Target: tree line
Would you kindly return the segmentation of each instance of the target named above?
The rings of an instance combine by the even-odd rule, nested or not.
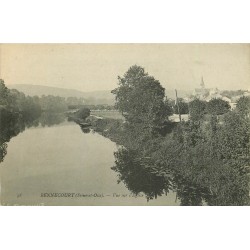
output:
[[[25,94],[14,89],[8,89],[4,83],[4,81],[0,79],[0,104],[1,110],[9,111],[13,113],[18,112],[22,114],[25,119],[32,119],[38,117],[43,112],[64,112],[69,109],[88,108],[92,110],[112,110],[115,108],[111,105],[97,105],[85,104],[84,100],[83,98],[71,97],[66,98],[58,96],[54,96],[50,95],[46,96],[44,95],[40,97],[36,96],[26,96]]]
[[[25,94],[14,89],[8,89],[5,85],[3,80],[0,80],[0,100],[1,110],[7,112],[11,113],[16,114],[18,113],[22,115],[25,120],[31,120],[36,118],[40,116],[42,111],[57,112],[62,112],[67,110],[67,104],[64,98],[57,96],[44,96],[40,97],[36,96],[26,96]]]
[[[214,98],[207,102],[201,100],[197,98],[189,102],[184,101],[183,98],[178,98],[178,106],[176,101],[171,100],[170,103],[172,107],[172,110],[174,114],[188,114],[194,110],[195,109],[196,111],[201,108],[203,113],[206,114],[214,114],[221,115],[227,113],[231,108],[230,104],[226,101],[222,99],[217,98],[219,99]]]

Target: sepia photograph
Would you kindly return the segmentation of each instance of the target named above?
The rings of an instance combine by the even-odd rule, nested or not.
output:
[[[36,1],[1,0],[0,29],[0,230],[2,249],[92,249],[147,250],[167,248],[177,250],[245,249],[249,244],[250,162],[250,61],[249,4],[244,0],[233,1],[163,0],[146,1],[84,0]]]
[[[1,43],[0,48],[0,201],[2,206],[190,206],[245,206],[250,204],[250,75],[250,45],[237,43],[231,44],[194,43],[190,44],[172,43],[112,43],[104,44],[84,43],[74,44],[70,43],[18,44]]]

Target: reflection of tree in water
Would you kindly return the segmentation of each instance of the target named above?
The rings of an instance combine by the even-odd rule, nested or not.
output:
[[[0,115],[0,162],[2,162],[7,153],[7,142],[9,142],[11,138],[16,136],[27,128],[32,127],[36,127],[40,125],[44,127],[59,124],[65,120],[65,118],[64,114],[52,113],[46,112],[42,113],[40,117],[38,119],[32,120],[31,119],[25,120],[24,119],[21,115],[17,113],[5,112],[1,112]]]
[[[207,166],[205,169],[199,168],[200,174],[196,173],[194,169],[193,175],[188,175],[184,176],[182,172],[169,174],[161,170],[151,158],[143,157],[140,151],[130,149],[120,148],[115,154],[115,165],[111,169],[118,173],[118,183],[122,181],[130,191],[135,194],[144,193],[148,200],[156,198],[161,195],[166,194],[171,190],[175,192],[178,199],[183,206],[194,206],[206,204],[209,205],[246,205],[248,201],[248,176],[244,173],[237,174],[226,166],[220,166],[215,162],[211,162],[211,166]],[[221,173],[217,174],[218,168]]]
[[[169,190],[169,182],[168,178],[163,175],[153,173],[152,169],[150,165],[149,159],[145,158],[140,158],[138,153],[134,150],[128,150],[124,148],[120,148],[115,154],[116,161],[115,162],[116,165],[111,169],[118,173],[118,179],[119,177],[118,183],[122,181],[129,190],[133,193],[137,195],[141,192],[145,194],[148,200],[155,198],[164,194],[167,194]]]
[[[175,176],[174,180],[174,189],[179,200],[180,200],[180,204],[184,206],[199,206],[203,204],[207,200],[210,195],[210,191],[205,188],[194,184],[191,180],[187,180],[185,179],[181,176]]]
[[[115,152],[115,166],[111,169],[118,173],[118,184],[122,181],[129,190],[133,193],[137,195],[141,192],[145,194],[148,200],[153,199],[168,193],[170,189],[171,190],[176,191],[178,199],[179,199],[182,205],[202,205],[204,198],[207,198],[209,196],[208,191],[204,188],[195,185],[189,181],[184,179],[180,176],[172,178],[168,175],[164,174],[159,168],[158,171],[155,165],[146,158],[140,158],[139,153],[135,150],[129,150],[122,148]]]
[[[55,125],[57,125],[61,123],[65,120],[65,115],[61,113],[44,112],[40,115],[39,121],[42,127],[48,126],[49,127]]]
[[[25,124],[19,116],[15,114],[5,113],[6,114],[1,113],[0,126],[0,162],[2,162],[4,158],[7,153],[7,142],[9,142],[11,138],[17,135],[25,129]]]
[[[7,153],[7,143],[3,143],[1,144],[0,145],[0,162],[2,162],[4,158]]]

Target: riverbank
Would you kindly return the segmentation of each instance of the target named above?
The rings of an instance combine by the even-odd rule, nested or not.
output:
[[[130,124],[121,120],[109,119],[104,119],[97,121],[93,129],[97,132],[120,145],[124,146],[115,153],[116,159],[116,166],[112,169],[117,172],[120,180],[136,191],[138,187],[137,182],[141,183],[144,189],[146,187],[145,182],[136,178],[138,173],[144,173],[145,177],[149,185],[153,185],[152,181],[156,176],[160,177],[161,182],[157,177],[157,182],[162,183],[162,189],[176,191],[182,205],[200,205],[204,204],[213,205],[249,205],[249,190],[248,186],[249,180],[248,173],[246,168],[249,157],[246,150],[243,138],[249,128],[248,119],[235,112],[231,112],[223,117],[223,123],[211,116],[198,122],[192,120],[180,123],[166,123],[164,129],[168,129],[168,133],[160,133],[163,128],[148,128],[141,124]],[[231,142],[236,140],[241,141],[242,145],[238,145]],[[241,130],[236,135],[231,131],[237,131],[240,125]],[[236,154],[232,158],[232,149]],[[230,181],[220,182],[221,179]],[[153,194],[148,195],[151,198]]]

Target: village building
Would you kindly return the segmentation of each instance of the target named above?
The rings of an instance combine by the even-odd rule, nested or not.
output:
[[[213,99],[221,99],[228,102],[231,108],[232,111],[234,108],[235,110],[237,101],[241,96],[238,96],[230,99],[229,97],[225,96],[222,95],[218,88],[207,88],[206,89],[205,84],[202,76],[201,81],[200,88],[196,88],[193,93],[193,98],[191,99],[197,98],[204,101],[208,102]],[[249,92],[245,92],[244,95],[249,96],[250,94]]]
[[[209,95],[209,89],[206,89],[205,86],[204,81],[202,76],[201,81],[200,88],[195,88],[194,93],[193,91],[193,96],[196,98],[203,100]]]

